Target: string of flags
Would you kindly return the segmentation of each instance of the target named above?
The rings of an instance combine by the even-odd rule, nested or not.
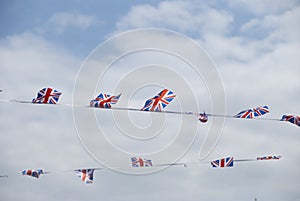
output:
[[[112,105],[117,104],[122,94],[116,95],[112,95],[104,93],[100,93],[97,97],[91,100],[89,106],[81,106],[84,107],[101,108],[105,109],[126,110],[130,111],[153,112],[174,114],[187,115],[195,115],[200,122],[204,123],[208,121],[210,117],[222,117],[229,118],[250,119],[254,119],[262,116],[270,112],[268,106],[264,106],[243,110],[235,115],[225,115],[211,114],[204,112],[201,113],[197,112],[185,112],[162,110],[166,107],[173,101],[176,96],[175,93],[168,89],[164,89],[152,98],[147,99],[143,107],[139,109],[137,108],[124,108],[112,107]],[[235,162],[255,161],[272,160],[279,160],[282,156],[266,156],[249,159],[235,159],[232,157],[227,157],[218,159],[211,161],[202,161],[186,162],[166,164],[153,164],[153,160],[135,156],[131,158],[131,165],[133,168],[163,166],[183,165],[185,167],[191,164],[209,163],[214,168],[228,168],[233,167]],[[37,104],[51,104],[53,105],[58,104],[60,97],[62,93],[55,89],[48,87],[49,88],[44,88],[37,92],[37,96],[32,101],[12,100],[0,100],[1,101],[20,103]],[[89,184],[93,183],[95,171],[103,169],[104,168],[89,168],[87,169],[78,169],[72,170],[84,183]],[[20,171],[21,174],[33,177],[37,179],[42,175],[54,173],[50,171],[45,171],[42,169],[25,169]],[[290,115],[284,114],[281,119],[277,119],[259,118],[263,120],[284,121],[289,122],[298,126],[300,126],[300,115]],[[8,175],[0,175],[0,177],[8,178]]]
[[[232,157],[227,157],[214,160],[210,161],[203,161],[185,162],[165,164],[153,164],[152,160],[141,157],[139,157],[135,156],[131,157],[131,167],[136,168],[140,168],[144,167],[149,168],[159,166],[167,166],[182,165],[185,167],[192,164],[202,164],[207,163],[211,164],[212,169],[213,168],[230,168],[234,166],[234,162],[256,161],[269,160],[278,160],[282,157],[280,156],[274,155],[270,155],[268,156],[264,156],[251,159],[235,159]],[[102,170],[105,168],[88,168],[86,169],[81,169],[69,170],[73,172],[74,172],[77,177],[81,179],[80,180],[86,184],[92,184],[94,181],[94,174],[96,170]],[[49,171],[45,171],[42,169],[24,169],[19,171],[23,175],[25,175],[39,179],[41,175],[50,174],[54,172]],[[8,175],[0,175],[0,177],[4,177],[8,178]],[[68,171],[62,171],[65,172],[70,172]]]
[[[165,166],[182,165],[185,167],[186,167],[191,164],[210,163],[213,168],[217,168],[217,167],[221,168],[228,167],[232,167],[234,166],[234,162],[240,162],[253,161],[272,160],[278,160],[282,157],[280,156],[274,155],[270,155],[268,156],[264,156],[251,159],[234,159],[234,157],[227,157],[218,159],[211,161],[204,161],[184,162],[167,164],[159,164],[153,165],[152,160],[143,158],[144,157],[131,157],[131,163],[132,167],[144,167],[161,166]]]
[[[164,89],[155,96],[153,98],[147,99],[144,105],[141,109],[135,108],[124,108],[112,107],[113,104],[117,104],[122,94],[116,95],[112,95],[104,93],[100,93],[97,97],[91,100],[88,107],[108,109],[123,110],[134,111],[167,113],[174,114],[189,115],[193,115],[197,116],[198,120],[203,123],[207,122],[210,116],[213,117],[238,118],[241,119],[256,119],[270,112],[270,111],[267,105],[254,108],[243,110],[239,112],[235,115],[226,115],[210,114],[203,112],[202,113],[196,112],[185,112],[162,110],[169,105],[176,96],[170,89]],[[44,104],[58,104],[59,99],[62,94],[63,93],[49,87],[41,89],[37,94],[37,97],[32,100],[31,102],[27,101],[13,100],[1,100],[4,101],[14,102],[21,103]],[[296,125],[300,127],[300,116],[298,115],[284,114],[280,119],[260,118],[258,119],[262,120],[285,121]],[[86,105],[81,107],[87,107]]]

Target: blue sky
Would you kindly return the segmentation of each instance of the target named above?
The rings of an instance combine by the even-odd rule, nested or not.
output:
[[[280,118],[282,114],[299,114],[300,68],[300,29],[298,25],[300,17],[300,2],[296,0],[279,1],[275,0],[199,1],[194,0],[160,1],[33,1],[1,1],[0,6],[0,67],[0,100],[18,99],[30,101],[42,87],[51,86],[63,92],[61,104],[71,104],[77,91],[73,91],[76,84],[80,83],[80,103],[84,104],[99,92],[123,93],[118,106],[142,107],[145,98],[150,98],[164,85],[176,90],[177,99],[167,107],[171,110],[178,110],[187,106],[199,111],[218,112],[211,89],[219,89],[216,83],[220,77],[225,96],[226,114],[232,115],[243,109],[264,105],[268,105],[271,111],[267,118]],[[282,155],[281,161],[238,163],[231,169],[212,169],[209,164],[193,165],[186,167],[173,167],[151,174],[137,176],[108,169],[95,172],[95,183],[88,186],[80,181],[73,172],[62,172],[85,167],[103,167],[87,151],[76,134],[87,136],[94,134],[93,128],[89,127],[91,120],[86,118],[87,113],[80,111],[82,127],[76,124],[72,108],[60,106],[56,107],[0,102],[0,159],[0,173],[9,175],[8,179],[0,178],[0,200],[130,200],[134,199],[153,200],[253,200],[256,196],[259,200],[300,201],[299,146],[299,127],[286,122],[262,121],[246,121],[234,119],[226,119],[216,146],[206,160],[229,156],[237,158],[252,158],[265,155]],[[146,155],[162,147],[167,151],[170,145],[183,152],[188,139],[196,137],[179,162],[198,160],[200,151],[212,128],[214,118],[206,124],[199,124],[189,117],[134,114],[114,113],[104,111],[93,114],[104,134],[105,138],[129,156],[133,154]],[[169,41],[165,34],[149,35],[118,42],[124,32],[145,28],[163,28],[190,38],[206,52],[212,60],[219,78],[206,81],[205,72],[199,77],[181,60],[163,52],[144,51],[127,54],[112,64],[101,80],[97,70],[123,51],[151,43],[164,46],[166,50],[172,48],[184,51],[188,43],[176,37]],[[20,175],[18,171],[26,168],[43,168],[54,172],[43,176],[38,180]],[[96,150],[102,151],[108,161],[117,166],[127,165],[127,159],[102,148],[100,143]],[[156,155],[154,160],[164,162],[177,155],[175,151],[162,156]],[[191,91],[196,98],[196,104],[188,105],[190,96]],[[160,122],[164,122],[161,134],[153,138],[153,133],[160,129]],[[184,132],[178,132],[178,127],[183,121],[187,127]],[[195,51],[188,50],[181,55],[194,55]],[[152,131],[138,133],[142,129],[146,129],[149,124]],[[90,64],[95,72],[84,71]],[[126,127],[127,122],[135,124],[136,128]],[[142,136],[150,140],[135,140]],[[92,82],[92,78],[97,78],[97,84]],[[186,81],[182,88],[180,80]]]
[[[1,22],[6,28],[0,30],[0,36],[3,37],[10,35],[23,33],[24,31],[35,32],[37,28],[43,26],[55,13],[68,13],[81,14],[95,18],[96,22],[91,25],[88,29],[72,29],[72,27],[63,33],[59,34],[51,32],[42,35],[48,40],[72,50],[80,56],[86,56],[95,46],[95,44],[101,43],[108,34],[114,31],[115,27],[115,22],[128,12],[128,11],[132,5],[144,3],[141,1],[120,1],[116,6],[116,2],[108,1],[96,1],[90,0],[85,2],[74,0],[76,1],[7,1],[3,1],[1,7]],[[151,1],[146,3],[153,4],[158,1]],[[81,40],[74,40],[77,38],[81,38]],[[68,37],[71,33],[72,37]]]

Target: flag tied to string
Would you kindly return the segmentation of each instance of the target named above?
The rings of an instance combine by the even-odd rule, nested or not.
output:
[[[24,175],[33,176],[31,177],[39,178],[40,175],[45,173],[43,171],[42,169],[27,169],[19,171]]]
[[[227,158],[223,158],[212,161],[211,162],[212,167],[217,168],[232,167],[233,167],[234,163],[234,161],[233,157],[225,157]]]
[[[152,166],[152,162],[151,160],[140,157],[131,157],[131,161],[132,167],[148,167]]]
[[[144,107],[140,110],[147,111],[162,111],[162,109],[166,107],[176,96],[173,92],[167,89],[163,89],[159,94],[150,99],[146,100]]]
[[[116,104],[118,101],[121,95],[122,94],[120,94],[116,96],[111,95],[103,93],[100,93],[96,98],[90,101],[90,105],[91,107],[104,108],[111,108],[111,104]]]
[[[93,178],[94,170],[96,169],[77,169],[75,170],[74,170],[76,174],[84,183],[89,184],[93,183]]]
[[[37,97],[32,100],[32,103],[36,103],[53,104],[57,104],[62,93],[54,89],[50,88],[43,88],[37,93]]]

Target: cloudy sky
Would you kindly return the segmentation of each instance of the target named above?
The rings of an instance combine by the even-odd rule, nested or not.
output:
[[[271,111],[267,118],[280,118],[282,114],[299,114],[300,70],[300,29],[298,23],[300,19],[300,0],[228,1],[224,0],[202,1],[191,0],[181,1],[134,0],[128,1],[47,1],[11,1],[5,0],[0,2],[0,67],[0,99],[5,100],[15,99],[31,101],[40,89],[47,86],[53,87],[63,92],[61,104],[79,103],[84,104],[100,91],[123,94],[118,106],[142,107],[145,98],[150,98],[164,86],[173,89],[179,97],[167,107],[171,110],[195,109],[210,112],[224,112],[218,106],[224,104],[226,114],[232,115],[243,109],[267,104]],[[134,199],[153,200],[248,200],[299,201],[300,166],[299,127],[286,122],[226,119],[222,131],[214,135],[210,132],[218,130],[212,122],[219,120],[212,119],[206,124],[197,123],[195,117],[170,115],[154,115],[106,111],[74,110],[67,106],[49,106],[0,102],[0,135],[0,175],[8,175],[8,178],[0,178],[0,200],[130,200]],[[212,169],[208,163],[196,165],[171,167],[151,174],[134,175],[123,172],[131,172],[129,157],[135,155],[153,156],[153,162],[209,160],[229,156],[239,159],[268,155],[282,155],[281,161],[271,161],[236,163],[233,169]],[[214,67],[208,72],[214,72],[217,76],[209,79],[203,70],[199,78],[182,59],[184,55],[194,57],[195,51],[188,46],[191,38],[206,55],[201,61],[210,58]],[[82,183],[71,170],[90,167],[107,167],[95,173],[95,182],[90,186]],[[27,168],[41,168],[53,174],[43,175],[38,180],[20,175],[18,171]],[[136,29],[142,30],[146,28],[154,28],[163,30],[158,34],[145,33],[143,37],[132,35],[124,41],[123,34]],[[120,55],[132,47],[147,48],[149,44],[160,45],[161,50],[148,50]],[[206,139],[213,139],[208,156],[200,158]],[[104,77],[98,77],[105,64],[115,57],[121,57],[111,64]],[[92,137],[98,135],[94,128],[101,130],[103,141],[93,141]],[[105,140],[124,154],[117,154],[106,147]],[[182,55],[173,56],[169,51],[173,49],[182,50]],[[83,146],[78,134],[84,142],[94,142],[93,146]],[[222,98],[222,92],[226,100],[216,98],[215,94]],[[131,121],[135,128],[128,126]],[[103,157],[99,162],[98,153]]]

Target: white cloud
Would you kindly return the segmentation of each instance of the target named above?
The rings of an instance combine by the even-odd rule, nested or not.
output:
[[[130,200],[135,199],[154,200],[216,200],[216,195],[223,200],[253,200],[255,196],[260,200],[285,200],[290,201],[299,200],[299,166],[297,142],[299,141],[299,128],[287,122],[246,121],[234,119],[227,120],[222,139],[209,159],[218,158],[229,155],[239,158],[250,157],[267,154],[282,154],[283,158],[279,161],[244,163],[237,163],[233,169],[213,170],[207,164],[184,167],[172,167],[163,172],[144,176],[129,176],[107,171],[99,171],[95,173],[95,183],[87,187],[73,174],[59,174],[44,175],[37,181],[22,177],[17,171],[21,168],[30,168],[42,167],[48,170],[60,170],[100,165],[88,156],[77,139],[71,112],[64,108],[57,108],[17,105],[2,103],[1,108],[0,126],[2,135],[0,142],[2,163],[1,168],[9,177],[0,190],[1,198],[8,200],[80,200],[84,199],[95,200]],[[299,15],[299,7],[291,8],[293,0],[284,5],[272,5],[269,12],[266,2],[272,4],[268,1],[243,2],[239,4],[241,11],[257,8],[259,15],[240,27],[235,23],[236,15],[229,9],[217,8],[190,1],[165,1],[154,6],[146,4],[133,7],[117,24],[117,31],[150,26],[168,28],[192,35],[208,52],[216,62],[226,89],[228,114],[233,114],[239,110],[266,103],[271,107],[271,112],[267,117],[279,117],[284,113],[296,113],[300,111],[298,102],[299,98],[299,29],[296,23]],[[62,103],[70,103],[75,75],[82,61],[58,45],[31,33],[10,36],[0,41],[0,85],[5,89],[0,98],[19,98],[31,100],[39,88],[50,85],[62,91]],[[49,28],[53,28],[59,34],[70,28],[86,29],[93,25],[93,19],[79,19],[74,16],[78,14],[59,14],[49,20]],[[203,134],[208,124],[200,124],[199,135],[191,151],[198,152],[203,141]],[[200,85],[194,79],[196,91],[202,90]],[[255,37],[249,33],[255,31],[263,37]],[[225,185],[229,185],[233,188],[224,189]],[[251,5],[251,9],[240,5]],[[201,106],[209,100],[203,100]],[[202,99],[209,99],[204,94]],[[236,33],[232,30],[243,30]],[[140,57],[137,62],[143,61]],[[72,15],[75,19],[70,19]]]
[[[296,113],[300,110],[298,102],[300,86],[299,81],[299,63],[300,39],[299,28],[296,24],[299,18],[299,8],[297,1],[289,1],[284,5],[268,1],[252,2],[228,3],[223,7],[218,8],[207,5],[200,5],[190,1],[165,1],[154,6],[148,5],[140,5],[135,7],[117,23],[118,32],[134,28],[153,27],[172,29],[194,37],[213,58],[217,65],[226,89],[228,114],[233,115],[243,109],[268,104],[271,110],[269,118],[280,118],[283,113]],[[288,173],[285,168],[286,164],[298,167],[300,160],[293,160],[299,153],[299,149],[295,149],[298,133],[297,126],[284,122],[273,122],[228,120],[221,140],[211,157],[232,155],[238,158],[267,154],[283,154],[283,161],[279,164],[237,164],[235,172],[230,179],[234,188],[241,200],[254,199],[255,195],[249,199],[249,188],[245,188],[244,183],[247,179],[247,186],[252,186],[250,191],[262,198],[273,200],[279,200],[283,197],[290,201],[300,196],[295,186],[300,185],[298,181],[287,186],[282,183],[288,183],[291,178],[295,177],[300,178],[296,168],[290,168]],[[219,173],[202,176],[206,186],[212,180],[220,181]],[[237,15],[235,9],[240,9],[239,13],[247,12],[246,23],[237,24],[237,18],[246,17]],[[211,185],[211,188],[205,188],[206,192],[213,188],[215,192],[223,192],[221,186]],[[198,199],[213,200],[212,194],[199,195]],[[222,194],[224,200],[232,200],[231,196]],[[197,170],[190,170],[189,174],[196,174]],[[284,189],[279,192],[274,194],[274,189]],[[273,178],[272,174],[285,175]],[[258,175],[265,175],[262,180]],[[192,178],[189,182],[196,182]],[[248,16],[250,10],[252,16]],[[183,175],[182,180],[187,179]],[[230,8],[225,10],[226,5]],[[198,183],[190,186],[195,187]],[[226,175],[221,176],[228,179]],[[195,146],[200,146],[196,142]],[[277,179],[282,182],[277,183]]]
[[[230,1],[231,0],[227,1],[227,2],[229,6],[235,9],[242,9],[250,12],[254,14],[255,15],[263,15],[274,14],[278,14],[287,10],[291,9],[296,6],[300,4],[298,0],[288,0],[284,1],[278,0],[254,0],[250,1],[246,0],[242,0]]]
[[[56,13],[50,17],[48,21],[43,26],[38,28],[37,31],[41,33],[45,32],[46,31],[53,31],[56,33],[60,34],[66,31],[67,29],[72,28],[76,28],[82,30],[88,29],[92,26],[96,25],[98,22],[94,16],[82,14],[75,12],[59,12],[61,13]]]
[[[231,24],[234,21],[231,15],[224,11],[217,11],[216,9],[208,7],[204,4],[195,4],[191,1],[163,1],[156,6],[148,5],[142,5],[134,6],[127,15],[124,16],[117,24],[117,28],[120,32],[128,29],[137,28],[153,27],[160,28],[166,28],[176,30],[180,32],[194,33],[198,34],[204,32],[215,32],[215,34],[225,34],[229,32]]]
[[[38,182],[41,187],[48,184],[48,187],[41,188],[39,192],[34,193],[26,187],[32,185],[33,179],[22,177],[18,171],[24,168],[43,168],[44,170],[57,169],[61,170],[80,167],[90,164],[94,162],[84,150],[77,137],[72,117],[72,112],[70,108],[58,107],[40,107],[36,105],[7,103],[1,102],[0,110],[1,114],[0,118],[1,136],[0,144],[1,150],[1,158],[7,162],[1,163],[1,172],[5,172],[9,175],[9,179],[0,181],[4,184],[1,190],[1,198],[5,200],[52,200],[51,195],[46,192],[51,192],[51,186],[56,186],[61,176],[53,174],[52,177],[48,175],[42,175]],[[37,91],[44,87],[53,87],[63,93],[60,102],[70,104],[72,101],[72,91],[76,73],[80,66],[81,60],[72,55],[63,48],[56,44],[50,42],[41,37],[31,33],[24,33],[22,34],[9,36],[0,40],[0,86],[4,90],[1,94],[1,99],[16,99],[30,101],[36,96]],[[73,183],[63,182],[68,186],[72,186]],[[73,176],[75,181],[77,179],[75,175],[69,174]],[[17,194],[13,193],[16,190],[20,192]],[[40,188],[36,186],[31,189]]]
[[[187,10],[188,6],[187,2],[178,1],[176,2],[162,2],[156,7],[149,5],[142,5],[134,6],[129,13],[120,20],[117,24],[117,28],[122,30],[126,29],[130,27],[132,28],[149,27],[159,25],[159,26],[163,25],[171,27],[177,27],[181,30],[185,32],[187,28],[190,28],[190,21],[185,19],[192,19],[192,15]]]
[[[288,42],[300,42],[300,29],[298,25],[298,19],[300,19],[300,6],[286,11],[281,14],[277,15],[267,15],[261,18],[263,19],[258,18],[254,18],[245,24],[241,27],[241,31],[246,34],[250,34],[254,37],[257,32],[263,32],[264,36],[271,42],[278,41],[283,42],[281,41]]]
[[[2,58],[0,62],[1,68],[1,78],[0,82],[2,87],[9,90],[2,94],[16,98],[30,98],[28,96],[35,94],[41,87],[48,86],[52,86],[64,91],[71,91],[75,76],[75,74],[81,63],[81,60],[73,56],[63,48],[52,43],[37,35],[30,33],[22,33],[24,34],[8,36],[0,41],[0,57]],[[69,103],[72,99],[68,99]],[[65,96],[65,99],[69,96]],[[69,90],[64,90],[65,88]]]
[[[227,59],[239,61],[249,61],[261,56],[265,53],[270,52],[280,43],[289,39],[290,42],[299,40],[299,29],[297,25],[297,19],[299,19],[299,7],[293,7],[297,3],[290,0],[287,6],[278,8],[274,5],[274,10],[281,12],[267,15],[251,18],[244,24],[237,26],[236,22],[240,16],[236,16],[234,11],[211,7],[207,4],[197,4],[193,1],[164,1],[155,6],[146,4],[135,6],[122,18],[117,23],[117,32],[138,28],[152,27],[159,28],[165,28],[181,32],[194,37],[208,52],[217,61],[223,61]],[[268,4],[265,2],[260,3],[256,2],[258,7],[264,7]],[[240,7],[240,13],[244,10],[249,7]],[[242,5],[247,3],[241,1],[238,5]]]

